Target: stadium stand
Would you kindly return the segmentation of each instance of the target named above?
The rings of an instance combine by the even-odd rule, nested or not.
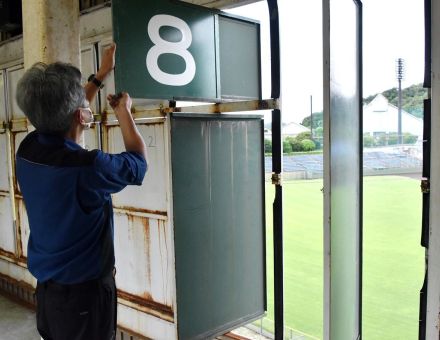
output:
[[[422,160],[403,151],[389,150],[381,151],[374,150],[370,151],[365,151],[363,157],[363,165],[364,175],[378,175],[382,174],[387,175],[395,174],[416,173],[421,172],[422,166]],[[323,174],[323,154],[301,154],[299,155],[284,155],[283,160],[283,171],[287,178],[303,179],[322,178]],[[272,165],[272,161],[271,157],[265,157],[265,173],[271,173]]]

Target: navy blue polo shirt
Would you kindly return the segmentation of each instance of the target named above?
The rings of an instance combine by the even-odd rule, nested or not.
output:
[[[58,136],[39,133],[35,131],[27,135],[20,145],[16,157],[16,170],[18,182],[23,196],[29,220],[30,232],[28,247],[28,270],[41,282],[52,280],[64,284],[70,284],[82,282],[97,278],[110,273],[114,265],[114,249],[113,242],[114,236],[111,194],[118,192],[128,185],[141,185],[147,166],[144,156],[134,152],[125,152],[118,154],[108,154],[99,150],[87,151],[72,141]]]

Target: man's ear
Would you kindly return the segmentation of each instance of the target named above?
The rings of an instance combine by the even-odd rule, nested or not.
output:
[[[81,114],[80,110],[78,109],[74,111],[74,116],[73,114],[74,121],[75,123],[79,123],[80,122]]]
[[[84,116],[83,118],[82,110],[78,109],[77,109],[74,114],[74,116],[75,122],[81,125],[85,125],[86,123]]]

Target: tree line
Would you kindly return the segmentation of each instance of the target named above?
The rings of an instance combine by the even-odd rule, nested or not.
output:
[[[313,135],[309,132],[303,132],[294,137],[286,137],[283,141],[283,153],[302,152],[308,152],[322,149],[323,125],[323,111],[318,112],[313,112],[312,115],[305,117],[301,123],[304,126],[313,129]],[[402,90],[402,109],[416,117],[423,118],[423,102],[427,97],[427,90],[423,88],[422,83],[413,85]],[[398,144],[398,137],[397,133],[383,134],[372,136],[368,134],[364,134],[363,139],[363,143],[364,147],[368,147],[394,145]],[[392,88],[382,92],[391,105],[398,106],[398,88]],[[417,140],[417,136],[405,132],[402,137],[404,144],[414,144]],[[265,139],[265,153],[272,153],[272,144],[270,140]],[[363,104],[369,104],[378,94],[374,94],[363,99]]]

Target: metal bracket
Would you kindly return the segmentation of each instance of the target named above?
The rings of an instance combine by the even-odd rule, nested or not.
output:
[[[255,100],[232,102],[223,102],[212,104],[192,106],[182,107],[176,107],[176,101],[169,101],[169,105],[165,106],[162,104],[155,108],[136,107],[132,107],[131,112],[134,119],[152,119],[163,118],[167,116],[167,114],[175,112],[181,112],[211,114],[216,114],[232,112],[254,111],[274,109],[278,108],[280,104],[278,99],[270,99],[266,100]],[[95,122],[101,121],[104,125],[112,121],[114,121],[117,125],[117,120],[112,110],[106,110],[100,115],[95,115]]]
[[[7,123],[7,129],[8,129],[12,132],[27,132],[28,130],[28,120],[25,118],[20,118],[22,119],[17,119],[9,121],[9,123]]]
[[[430,182],[428,178],[423,178],[421,181],[421,185],[420,185],[422,194],[423,193],[426,194],[430,193]]]
[[[101,123],[102,121],[102,116],[103,115],[99,114],[94,113],[93,115],[94,119],[94,123]]]
[[[272,178],[271,176],[272,182],[273,185],[277,185],[281,186],[282,184],[282,174],[280,173],[272,173]]]

